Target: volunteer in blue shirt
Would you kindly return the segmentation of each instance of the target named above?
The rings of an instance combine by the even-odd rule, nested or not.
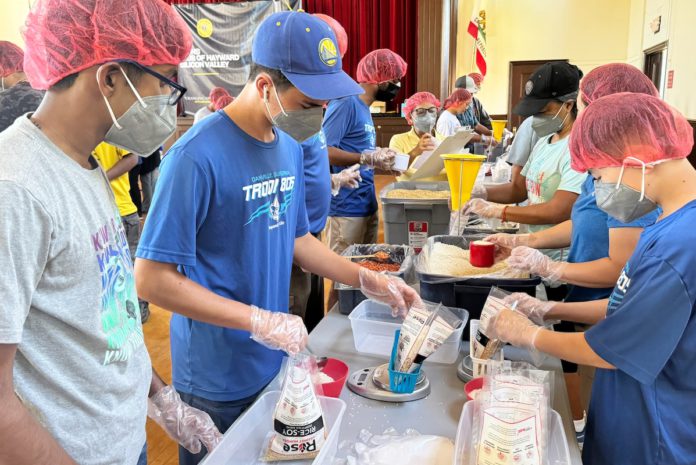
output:
[[[611,293],[615,282],[634,249],[644,228],[656,222],[659,209],[631,222],[622,222],[608,215],[599,208],[596,202],[593,177],[588,174],[582,187],[582,191],[573,207],[571,219],[547,230],[525,235],[497,234],[486,239],[498,245],[505,256],[514,248],[508,262],[512,267],[538,275],[552,282],[562,281],[570,284],[565,302],[576,302],[606,299]],[[657,96],[658,91],[648,77],[638,69],[630,65],[615,63],[597,67],[581,80],[578,103],[580,109],[603,96],[620,92],[642,93]],[[563,365],[579,441],[583,438],[582,432],[585,427],[584,412],[588,410],[594,371],[591,367],[579,367],[575,364],[564,361]],[[564,248],[570,246],[567,262],[553,260],[536,249]],[[563,321],[555,330],[575,331],[577,325]]]
[[[486,238],[508,252],[513,248],[509,263],[515,267],[553,281],[561,280],[572,285],[565,300],[569,302],[596,300],[606,298],[611,294],[614,284],[626,262],[632,253],[644,228],[657,220],[659,209],[631,222],[623,222],[608,215],[597,206],[593,177],[588,174],[582,187],[582,192],[573,207],[571,219],[547,230],[524,235],[497,234]],[[648,77],[636,67],[621,63],[612,63],[593,69],[580,83],[579,105],[581,110],[592,102],[604,96],[620,92],[630,92],[658,96],[658,91]],[[534,249],[545,249],[562,248],[570,246],[568,262],[554,261]]]
[[[358,187],[360,178],[359,163],[334,174],[330,172],[327,141],[324,132],[320,131],[302,143],[304,158],[305,194],[310,233],[318,239],[325,227],[329,211],[332,194],[336,196],[341,188],[354,189]],[[312,330],[324,316],[324,289],[322,277],[307,272],[293,263],[290,288],[290,309],[291,313],[302,317],[308,330]],[[347,51],[347,36],[342,26],[334,19],[326,15],[316,14],[314,16],[327,23],[332,29],[337,38],[340,55],[342,59]]]
[[[526,305],[518,305],[518,312],[503,309],[492,321],[492,336],[517,346],[533,348],[573,362],[597,367],[590,406],[583,456],[584,465],[680,465],[696,463],[696,401],[696,377],[693,372],[696,355],[696,274],[694,245],[696,230],[696,172],[686,158],[693,148],[693,129],[683,116],[659,98],[643,94],[621,93],[603,97],[593,102],[580,116],[570,144],[574,170],[590,172],[596,180],[595,188],[598,207],[611,216],[624,221],[632,221],[660,207],[663,213],[657,223],[645,229],[631,257],[624,268],[609,299],[591,302],[556,304],[552,306],[532,301]],[[543,329],[521,313],[548,319],[564,319],[595,325],[584,333],[559,333]]]
[[[332,199],[326,233],[326,239],[331,250],[340,254],[349,246],[355,244],[371,244],[377,242],[379,220],[374,181],[374,169],[390,170],[393,166],[396,153],[389,148],[376,148],[376,135],[369,107],[374,101],[390,102],[397,96],[401,88],[401,80],[407,71],[407,64],[399,55],[389,49],[379,49],[369,53],[360,60],[357,67],[357,80],[364,91],[362,95],[355,95],[330,102],[324,118],[323,128],[327,138],[332,173],[338,172],[357,163],[361,165],[361,181],[358,188],[353,190],[343,189]],[[329,309],[337,301],[336,292],[332,289],[329,300]]]
[[[303,12],[284,12],[271,15],[259,26],[252,45],[252,68],[247,84],[234,102],[194,126],[176,142],[162,163],[159,183],[137,254],[136,279],[139,294],[161,307],[174,311],[170,330],[174,387],[188,403],[208,412],[219,429],[224,432],[278,373],[283,355],[277,348],[293,354],[305,348],[308,333],[300,317],[287,313],[292,260],[307,271],[359,288],[370,298],[386,303],[401,313],[421,299],[403,281],[364,269],[332,252],[310,234],[305,204],[303,155],[300,143],[321,130],[322,109],[327,100],[361,93],[362,89],[343,72],[334,34],[327,24]],[[203,454],[193,455],[180,448],[180,464],[198,464]]]

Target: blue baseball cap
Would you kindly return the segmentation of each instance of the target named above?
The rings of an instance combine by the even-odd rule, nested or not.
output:
[[[327,23],[307,13],[287,11],[273,14],[265,19],[258,28],[253,40],[252,51],[253,62],[264,67],[281,71],[295,87],[308,97],[318,100],[331,100],[364,93],[363,89],[346,73],[342,70],[342,62],[333,30]]]

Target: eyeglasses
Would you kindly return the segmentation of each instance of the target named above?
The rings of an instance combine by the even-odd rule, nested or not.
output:
[[[187,91],[187,88],[184,87],[161,74],[132,60],[114,60],[114,61],[131,65],[148,74],[155,77],[165,84],[170,87],[170,93],[168,101],[168,104],[174,106],[178,104],[178,103]]]
[[[418,108],[414,110],[413,110],[412,114],[414,114],[419,117],[423,117],[429,114],[430,115],[437,115],[438,110],[434,107],[430,107],[432,108]]]

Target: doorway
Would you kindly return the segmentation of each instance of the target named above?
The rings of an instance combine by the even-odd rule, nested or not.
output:
[[[667,60],[666,59],[667,48],[666,43],[655,48],[645,52],[644,72],[651,80],[659,91],[662,97],[664,94],[664,90],[666,67]]]
[[[542,60],[510,61],[509,84],[508,111],[508,129],[512,130],[519,127],[524,118],[518,115],[513,114],[512,110],[525,95],[525,85],[532,73],[540,66],[551,61],[563,61],[567,62],[569,60],[566,59],[562,60]]]

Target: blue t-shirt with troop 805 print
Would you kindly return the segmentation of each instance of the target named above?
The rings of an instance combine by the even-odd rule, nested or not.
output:
[[[328,146],[337,148],[352,153],[361,153],[366,150],[374,150],[376,142],[376,134],[369,108],[358,95],[330,101],[324,118],[323,127]],[[357,189],[342,188],[338,194],[332,198],[329,216],[336,217],[364,217],[372,215],[377,212],[378,208],[375,192],[373,170],[362,166],[360,170],[362,179]],[[331,173],[337,173],[346,168],[342,166],[331,166]]]
[[[594,380],[583,453],[583,464],[588,465],[626,464],[665,465],[696,464],[696,376],[693,371],[696,364],[696,273],[694,244],[696,240],[696,201],[692,202],[644,230],[633,254],[626,265],[609,300],[606,318],[585,333],[586,341],[598,355],[614,366],[615,370],[598,369]]]
[[[137,253],[137,257],[165,263],[174,263],[185,276],[221,296],[276,312],[287,312],[290,278],[295,239],[309,233],[304,193],[303,156],[301,146],[282,131],[275,131],[276,137],[270,144],[258,141],[241,130],[224,112],[218,111],[193,127],[177,141],[162,162],[159,181]],[[284,352],[269,349],[251,340],[249,332],[214,326],[175,314],[171,321],[171,339],[173,383],[177,390],[215,401],[237,400],[254,395],[277,375]]]

